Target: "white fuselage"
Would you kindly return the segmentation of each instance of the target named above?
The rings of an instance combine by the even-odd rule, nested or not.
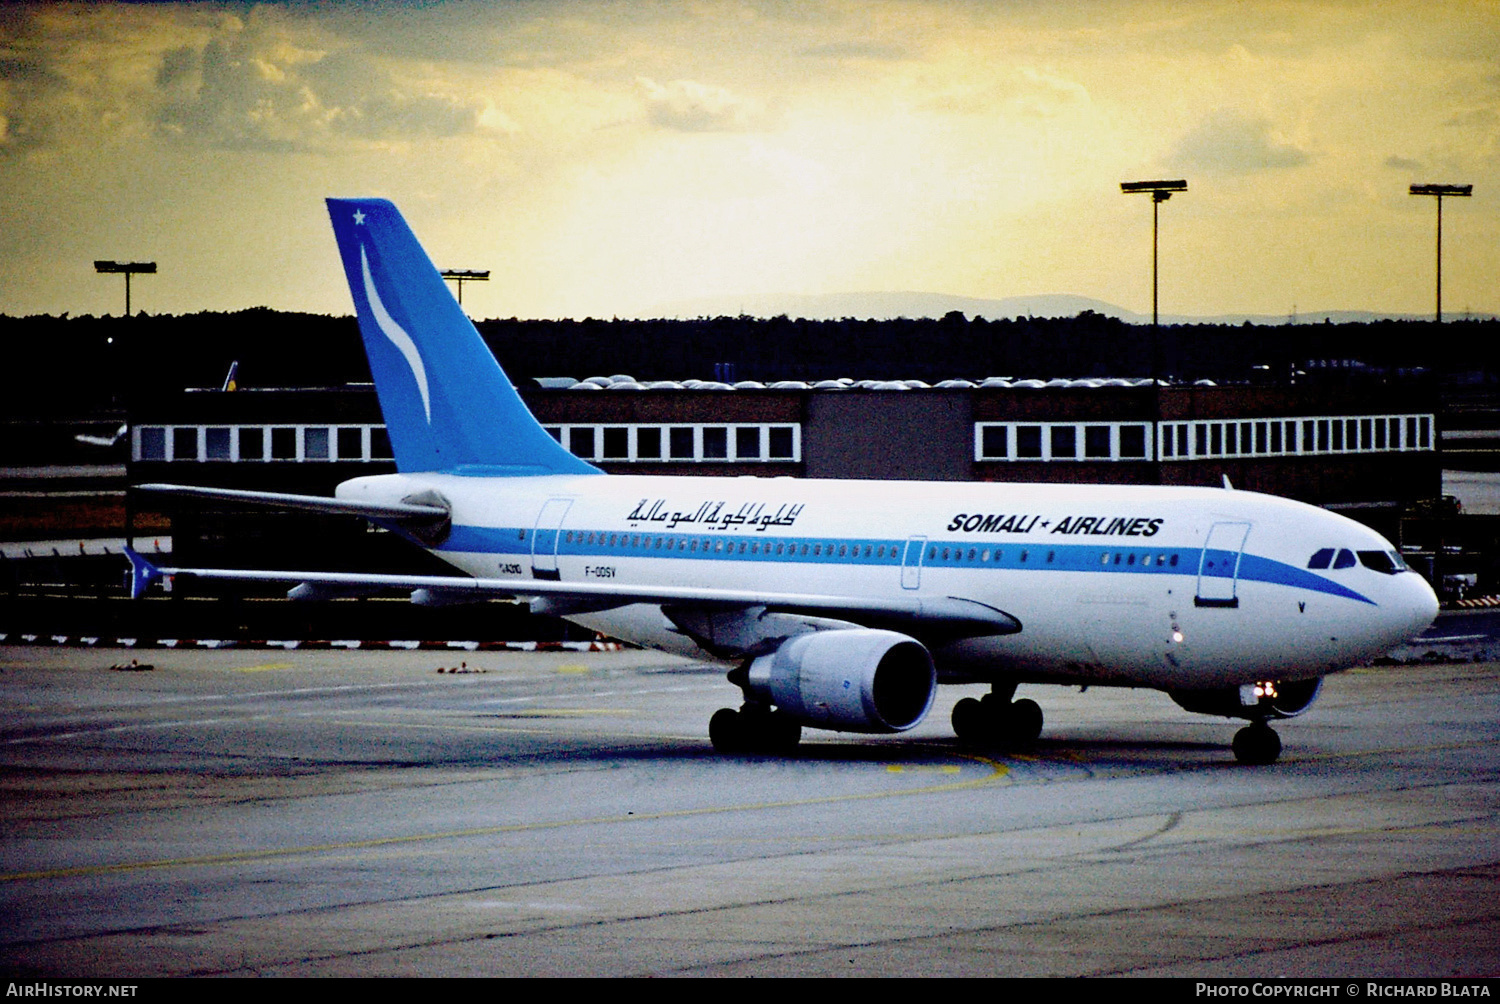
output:
[[[394,502],[435,491],[452,510],[452,533],[433,553],[473,576],[491,579],[539,580],[648,586],[689,585],[881,599],[895,597],[957,597],[1001,610],[1020,621],[1020,632],[947,642],[932,652],[944,679],[1001,679],[1197,689],[1320,676],[1377,656],[1429,625],[1438,608],[1431,588],[1412,571],[1385,571],[1355,555],[1382,553],[1401,566],[1391,544],[1367,527],[1313,506],[1251,492],[1201,488],[629,476],[556,476],[495,478],[415,473],[362,478],[340,485],[339,498]],[[569,619],[650,648],[708,657],[655,605],[638,603]],[[1351,557],[1309,569],[1314,554],[1328,550]]]

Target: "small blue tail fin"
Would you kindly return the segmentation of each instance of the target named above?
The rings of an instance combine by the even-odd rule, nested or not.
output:
[[[140,599],[145,593],[151,584],[161,579],[164,573],[151,562],[142,556],[128,545],[124,550],[131,566],[130,591],[132,599]]]
[[[484,475],[588,474],[601,472],[561,447],[533,418],[394,205],[387,201],[328,199],[328,207],[398,469],[403,472],[438,471]]]

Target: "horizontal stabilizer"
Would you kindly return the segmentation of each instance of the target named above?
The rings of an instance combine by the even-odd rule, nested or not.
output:
[[[438,505],[401,503],[383,503],[337,499],[328,497],[165,484],[141,484],[136,489],[155,493],[218,502],[356,516],[400,522],[421,520],[444,521],[450,516],[447,509]]]

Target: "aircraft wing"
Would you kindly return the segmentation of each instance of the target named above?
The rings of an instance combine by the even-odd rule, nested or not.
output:
[[[926,634],[937,633],[950,638],[1013,634],[1022,630],[1022,624],[1012,615],[983,603],[959,597],[867,597],[669,585],[638,585],[444,576],[157,567],[132,550],[127,552],[132,565],[132,597],[139,597],[153,581],[164,576],[210,580],[256,582],[289,582],[324,588],[324,596],[387,589],[412,590],[414,601],[432,603],[499,598],[530,600],[534,612],[560,615],[606,610],[637,603],[726,611],[762,608],[767,611],[834,617],[869,626],[900,626]]]

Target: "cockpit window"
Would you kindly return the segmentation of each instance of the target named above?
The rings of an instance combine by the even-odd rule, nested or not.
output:
[[[1358,552],[1359,561],[1366,567],[1381,573],[1393,575],[1405,570],[1407,566],[1398,552],[1390,552],[1378,550],[1363,550]]]
[[[1315,552],[1308,561],[1307,568],[1318,570],[1331,568],[1336,569],[1347,569],[1359,564],[1384,574],[1396,574],[1409,569],[1401,555],[1397,551],[1363,550],[1356,553],[1348,549],[1322,548]]]

